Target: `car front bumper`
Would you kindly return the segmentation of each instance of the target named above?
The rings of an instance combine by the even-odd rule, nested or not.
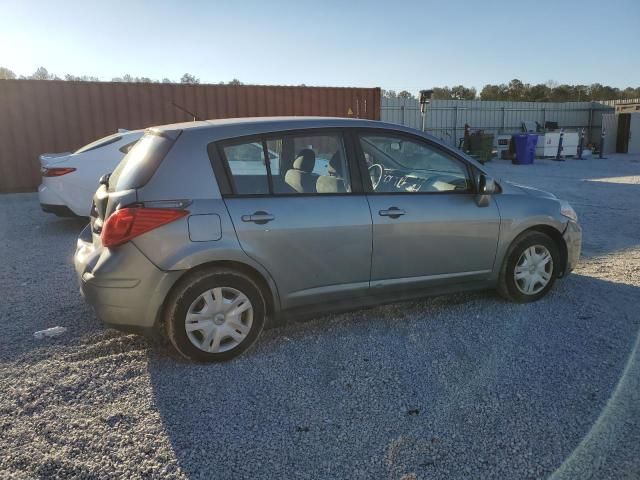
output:
[[[573,221],[569,221],[563,235],[567,248],[567,260],[566,269],[563,275],[566,275],[572,271],[576,266],[580,258],[582,241],[582,230],[579,224]]]
[[[90,226],[88,224],[79,236],[74,263],[82,295],[95,311],[98,318],[108,326],[129,332],[142,332],[151,330],[156,326],[164,300],[171,287],[180,276],[182,271],[163,271],[159,269],[130,242],[116,248],[110,249],[95,246],[91,240]]]

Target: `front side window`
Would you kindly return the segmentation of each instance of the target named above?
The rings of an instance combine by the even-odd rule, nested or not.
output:
[[[464,163],[443,151],[426,143],[391,134],[376,134],[374,135],[361,135],[360,141],[374,192],[390,193],[443,192],[465,192],[471,190],[471,183]]]

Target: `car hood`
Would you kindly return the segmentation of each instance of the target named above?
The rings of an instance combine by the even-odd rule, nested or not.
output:
[[[500,181],[499,183],[502,188],[504,192],[508,193],[517,194],[524,194],[544,198],[553,199],[557,200],[557,197],[551,193],[542,190],[527,186],[507,181]]]

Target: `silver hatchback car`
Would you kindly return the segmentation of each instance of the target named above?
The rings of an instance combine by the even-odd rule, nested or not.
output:
[[[574,269],[581,251],[581,230],[572,206],[543,191],[491,179],[478,162],[424,133],[397,125],[354,119],[293,117],[230,119],[151,127],[111,174],[102,178],[92,206],[91,221],[79,236],[74,264],[83,294],[103,322],[120,330],[140,332],[161,327],[180,354],[198,361],[227,360],[245,351],[256,341],[268,319],[349,309],[429,295],[494,287],[507,299],[525,303],[544,297],[556,280]]]

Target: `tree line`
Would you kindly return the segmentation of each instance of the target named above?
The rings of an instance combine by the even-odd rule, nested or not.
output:
[[[507,84],[494,85],[490,84],[485,85],[479,93],[474,87],[466,87],[462,85],[438,87],[433,87],[432,100],[491,100],[514,101],[547,102],[591,101],[629,99],[635,99],[640,98],[640,87],[629,87],[622,89],[596,83],[589,85],[576,85],[560,84],[554,81],[549,81],[543,84],[536,84],[524,83],[518,79],[513,79]],[[26,76],[22,75],[18,76],[12,71],[5,67],[0,67],[0,79],[17,79],[84,81],[101,81],[98,77],[85,75],[81,76],[67,74],[61,77],[48,71],[45,67],[39,67],[33,74]],[[186,73],[177,81],[167,78],[156,80],[146,77],[133,76],[129,74],[112,78],[112,82],[165,83],[199,84],[201,80],[191,73]],[[393,90],[382,90],[382,95],[387,98],[415,99],[415,95],[405,89],[399,92]],[[227,82],[220,81],[219,84],[234,85],[244,85],[238,78]]]
[[[621,89],[596,83],[589,85],[577,85],[559,84],[553,81],[549,81],[544,84],[534,84],[524,83],[518,79],[513,79],[507,84],[494,85],[490,84],[485,85],[479,93],[474,87],[467,87],[460,85],[449,87],[433,87],[432,100],[491,100],[514,101],[547,102],[594,101],[628,99],[635,99],[640,98],[640,87],[629,87]],[[397,93],[392,90],[383,90],[383,96],[390,98],[417,98],[407,90]]]
[[[101,81],[98,77],[85,75],[81,76],[66,74],[62,77],[49,72],[45,67],[39,67],[35,72],[28,76],[22,75],[18,76],[11,70],[5,67],[0,67],[0,80],[5,79],[20,79],[43,80],[87,81]],[[177,81],[167,78],[160,80],[155,80],[148,77],[140,77],[127,74],[120,77],[115,77],[111,79],[112,82],[161,83],[200,84],[200,79],[191,73],[186,73]],[[234,79],[228,82],[219,81],[219,84],[234,85],[240,85],[244,84],[239,79]]]

